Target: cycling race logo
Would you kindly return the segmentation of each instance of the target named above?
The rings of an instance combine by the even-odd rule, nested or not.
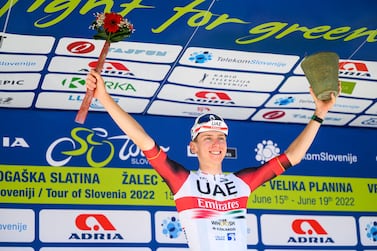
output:
[[[63,166],[69,163],[73,157],[79,157],[84,158],[89,166],[94,167],[103,167],[110,163],[113,159],[117,151],[120,160],[131,160],[131,164],[137,165],[144,164],[148,164],[148,161],[145,157],[142,152],[131,140],[127,135],[122,135],[110,136],[106,130],[102,128],[94,128],[90,129],[82,127],[72,128],[70,137],[64,137],[56,139],[51,143],[46,152],[46,159],[49,165],[54,166]],[[169,150],[169,147],[160,147],[166,152]]]
[[[189,60],[195,63],[202,64],[208,61],[212,60],[212,54],[210,52],[206,51],[202,52],[195,52],[190,55]]]
[[[182,228],[180,222],[176,217],[173,216],[166,219],[164,219],[161,225],[162,227],[162,234],[172,239],[178,238],[182,232]]]
[[[268,161],[274,157],[279,155],[280,153],[280,149],[276,143],[275,143],[271,140],[264,140],[260,143],[258,143],[256,148],[255,149],[256,154],[255,159],[263,164]]]

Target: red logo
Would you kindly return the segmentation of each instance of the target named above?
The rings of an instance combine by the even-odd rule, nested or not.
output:
[[[195,94],[195,98],[186,98],[185,101],[196,102],[206,104],[210,104],[229,105],[234,105],[235,103],[230,97],[229,95],[223,92],[222,92],[201,91],[200,91]]]
[[[364,72],[368,72],[368,68],[367,68],[366,64],[359,62],[354,62],[344,61],[339,63],[339,70],[344,71],[353,71]]]
[[[284,116],[285,116],[285,112],[283,111],[272,111],[268,112],[262,115],[263,118],[266,119],[272,120],[274,119],[278,119]]]
[[[228,101],[232,99],[225,93],[221,92],[217,92],[201,91],[202,92],[197,92],[195,95],[196,97],[205,99],[216,100],[221,100]]]
[[[92,52],[95,48],[94,44],[90,43],[91,42],[82,41],[78,41],[76,42],[71,43],[67,46],[67,50],[72,53],[79,54],[84,54]]]
[[[93,230],[97,231],[101,228],[104,230],[116,230],[116,229],[104,214],[81,214],[79,215],[78,215],[75,221],[75,223],[78,229],[83,230]],[[93,219],[96,223],[95,222],[92,226],[88,226],[89,218],[92,223]]]
[[[313,219],[297,219],[292,222],[292,227],[293,231],[297,234],[306,234],[310,235],[315,234],[320,235],[324,235],[328,234],[324,228],[319,224],[319,222]]]
[[[109,71],[129,71],[129,70],[126,66],[121,63],[112,61],[108,61],[104,63],[104,65],[103,69]],[[89,67],[92,68],[96,68],[98,61],[93,61],[89,63]]]

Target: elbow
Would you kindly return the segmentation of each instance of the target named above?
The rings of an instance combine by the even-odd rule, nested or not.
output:
[[[296,159],[292,161],[291,162],[292,166],[298,165],[301,161],[303,159]]]
[[[302,158],[301,156],[296,155],[289,152],[285,152],[286,155],[292,166],[298,165],[301,162]]]

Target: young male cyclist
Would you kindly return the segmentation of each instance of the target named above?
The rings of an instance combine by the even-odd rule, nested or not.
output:
[[[180,221],[185,232],[189,247],[191,251],[247,251],[247,229],[246,218],[248,197],[254,190],[265,182],[281,174],[290,167],[299,163],[311,145],[327,113],[335,103],[336,98],[333,94],[329,101],[318,100],[310,89],[311,94],[316,105],[314,115],[300,134],[289,146],[285,152],[257,168],[245,168],[235,172],[224,174],[222,170],[222,162],[226,154],[228,129],[226,122],[219,116],[215,114],[205,114],[196,118],[191,130],[190,151],[198,156],[199,167],[197,171],[191,171],[170,158],[166,154],[137,121],[119,106],[106,91],[102,77],[92,70],[87,76],[87,88],[95,91],[93,96],[99,100],[116,123],[144,153],[152,167],[157,171],[166,182],[173,194]]]

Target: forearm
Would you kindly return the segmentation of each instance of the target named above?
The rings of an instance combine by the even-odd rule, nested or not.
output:
[[[153,147],[155,143],[153,139],[149,136],[138,122],[130,115],[119,106],[112,98],[109,94],[101,96],[100,101],[101,103],[115,122],[125,134],[127,134],[134,143],[142,150],[149,150]]]
[[[299,135],[289,146],[285,152],[288,158],[292,165],[298,164],[303,158],[313,142],[317,134],[322,122],[325,118],[329,110],[332,108],[336,101],[336,96],[332,93],[330,100],[323,101],[318,99],[314,94],[312,88],[310,88],[310,93],[313,98],[316,108],[314,114],[321,119],[318,121],[311,119],[307,125],[304,129]],[[341,86],[339,82],[338,93],[342,92],[341,91]]]
[[[317,134],[321,124],[319,122],[312,120],[311,119],[303,130],[294,141],[290,144],[285,153],[286,153],[287,157],[293,166],[293,165],[297,165],[302,159],[303,158],[313,142]]]

